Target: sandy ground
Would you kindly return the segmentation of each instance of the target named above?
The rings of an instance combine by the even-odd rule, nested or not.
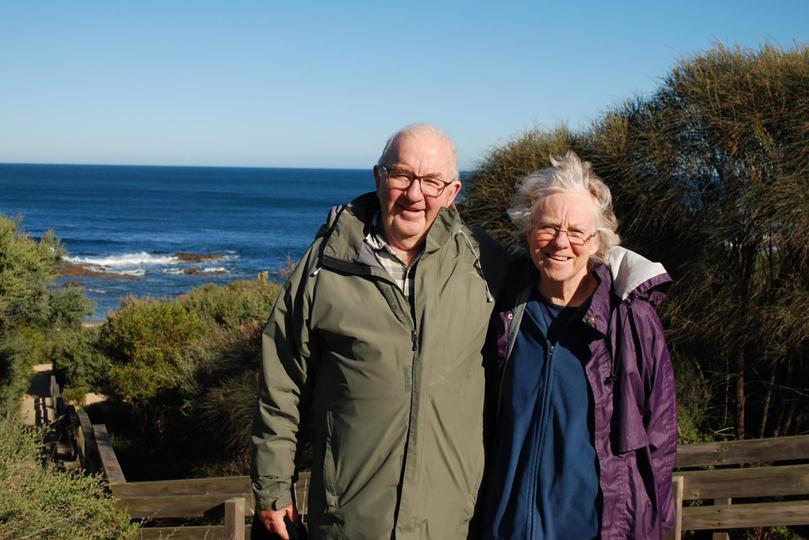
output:
[[[52,364],[40,364],[34,366],[27,393],[23,397],[21,403],[20,415],[24,425],[32,426],[37,424],[39,417],[43,412],[43,405],[49,421],[53,419],[54,413],[50,397],[50,377],[52,373]],[[83,405],[89,405],[104,401],[108,398],[104,394],[89,393],[84,396]]]
[[[92,405],[92,404],[102,402],[107,400],[107,396],[102,394],[94,393],[86,393],[83,402],[85,406]]]
[[[37,415],[42,413],[41,408],[43,404],[49,408],[48,415],[52,417],[53,411],[50,402],[50,378],[52,371],[52,364],[40,364],[34,366],[27,393],[22,398],[20,413],[23,423],[30,426],[36,425],[37,421]],[[37,410],[39,405],[40,410]]]

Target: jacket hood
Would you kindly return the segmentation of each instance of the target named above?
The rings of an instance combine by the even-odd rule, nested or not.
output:
[[[665,299],[667,287],[672,281],[665,268],[661,263],[651,261],[639,254],[620,246],[614,246],[608,254],[607,263],[613,283],[613,292],[624,302],[632,296],[645,296],[652,305],[657,305]]]
[[[583,320],[594,329],[604,335],[609,334],[609,324],[614,303],[623,304],[632,304],[635,300],[643,299],[656,308],[665,298],[668,287],[672,280],[661,264],[653,262],[636,253],[621,247],[613,247],[608,256],[608,264],[598,262],[591,268],[600,283],[591,297],[591,303]]]

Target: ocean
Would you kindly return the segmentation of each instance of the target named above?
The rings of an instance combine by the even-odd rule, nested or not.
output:
[[[276,272],[300,257],[327,216],[328,210],[374,188],[372,173],[368,170],[261,168],[66,165],[0,164],[0,214],[22,218],[22,229],[35,239],[51,228],[69,252],[68,260],[75,274],[57,279],[56,286],[82,284],[96,308],[89,320],[101,320],[127,296],[174,297],[206,282],[223,283],[237,279],[253,279],[262,271]]]

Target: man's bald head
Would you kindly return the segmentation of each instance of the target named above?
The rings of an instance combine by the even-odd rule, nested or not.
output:
[[[441,129],[436,126],[429,124],[411,124],[399,130],[388,139],[380,157],[378,161],[378,165],[383,166],[389,166],[391,157],[396,151],[400,140],[407,137],[417,137],[427,135],[445,141],[451,155],[451,160],[453,165],[452,176],[452,180],[459,179],[459,171],[457,163],[457,150],[455,145],[451,138]]]

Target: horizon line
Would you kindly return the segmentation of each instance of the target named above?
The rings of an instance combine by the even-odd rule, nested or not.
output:
[[[295,167],[289,166],[268,166],[218,165],[196,165],[170,164],[140,164],[128,163],[122,164],[114,163],[68,163],[46,162],[10,162],[0,161],[0,166],[66,166],[113,167],[136,167],[159,168],[201,168],[224,169],[284,169],[307,170],[330,170],[353,171],[370,171],[375,164],[367,168],[351,167],[314,167],[310,166],[306,167],[299,166]],[[459,173],[467,174],[476,169],[474,168],[459,168]]]

